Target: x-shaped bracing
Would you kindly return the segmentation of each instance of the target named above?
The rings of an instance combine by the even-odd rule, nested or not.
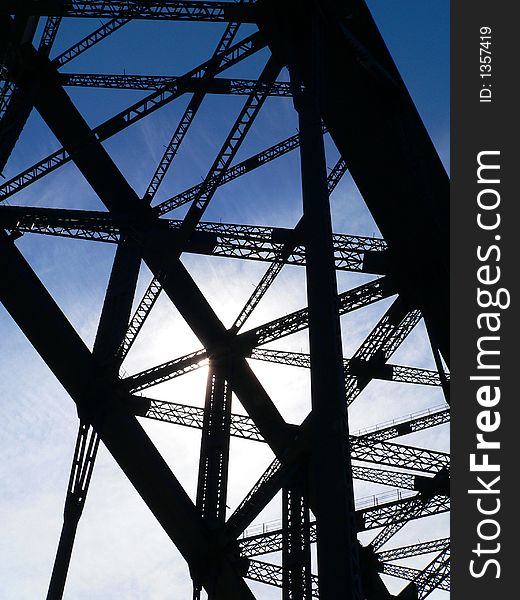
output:
[[[203,584],[213,586],[217,580],[216,598],[243,598],[252,596],[232,560],[221,552],[218,539],[205,528],[194,506],[126,405],[127,395],[115,376],[98,364],[7,236],[2,233],[0,241],[3,248],[0,265],[5,274],[0,287],[3,303],[86,416],[192,568],[196,569]],[[187,271],[179,261],[180,250],[166,261],[164,249],[171,243],[169,236],[149,238],[146,227],[156,219],[151,210],[140,201],[85,122],[53,75],[53,69],[48,60],[37,56],[32,47],[23,46],[12,59],[12,74],[18,85],[28,93],[35,106],[65,149],[70,149],[74,162],[108,209],[114,215],[131,215],[136,219],[135,232],[143,259],[156,276],[160,275],[164,290],[203,344],[209,350],[229,346],[230,335],[213,311]],[[277,457],[283,455],[295,430],[287,425],[242,356],[232,354],[233,370],[231,386]],[[41,318],[37,324],[33,320],[31,301],[38,302]],[[5,16],[1,26],[4,35],[9,36],[11,25]],[[162,492],[160,499],[153,491],[159,481]]]

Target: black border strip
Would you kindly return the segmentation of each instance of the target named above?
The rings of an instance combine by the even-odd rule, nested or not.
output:
[[[505,0],[453,0],[451,6],[451,91],[452,97],[451,180],[451,259],[452,439],[452,597],[456,600],[494,600],[517,597],[514,584],[513,545],[519,527],[515,509],[520,491],[515,489],[520,438],[519,399],[520,356],[515,343],[520,330],[518,306],[518,286],[520,202],[518,180],[520,176],[519,128],[518,83],[519,76],[517,43],[519,22],[515,3]],[[471,453],[475,455],[475,464],[483,464],[486,459],[500,471],[470,470]],[[500,449],[477,448],[477,433],[488,443],[500,442]],[[478,180],[479,154],[481,164],[499,166],[495,169],[482,168]],[[497,302],[498,306],[484,307],[489,300]],[[488,31],[490,27],[490,45],[486,46]],[[495,388],[500,388],[500,400],[495,402],[498,392]],[[478,364],[479,342],[482,353]],[[476,381],[472,376],[484,377]]]

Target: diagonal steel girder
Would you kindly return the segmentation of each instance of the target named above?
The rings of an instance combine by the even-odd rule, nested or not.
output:
[[[48,62],[36,56],[34,49],[26,47],[19,51],[24,54],[25,64],[34,67],[30,77],[24,77],[25,86],[37,109],[63,144],[67,146],[74,143],[74,139],[85,139],[89,134],[88,127],[60,86],[41,86],[38,79],[53,79]],[[144,235],[143,243],[145,258],[153,271],[158,272],[165,268],[168,292],[183,309],[184,313],[191,312],[188,322],[193,325],[206,345],[211,345],[212,338],[223,337],[225,330],[197,288],[193,291],[194,283],[178,261],[164,265],[161,257],[163,246],[160,240],[147,241]],[[123,214],[130,210],[141,216],[144,223],[152,218],[148,207],[144,207],[98,142],[94,141],[75,154],[76,164],[106,205],[117,214]],[[174,490],[186,504],[181,512],[176,511],[179,518],[194,527],[193,537],[186,533],[184,525],[180,525],[184,538],[177,531],[171,538],[179,542],[189,563],[205,572],[196,554],[190,553],[183,545],[192,548],[196,537],[202,551],[209,546],[201,534],[197,535],[198,522],[190,512],[192,506],[183,490],[173,478],[178,488]],[[262,415],[260,419],[267,431],[266,422],[277,425],[278,444],[282,443],[285,424],[258,382],[255,391],[259,391],[261,400],[254,399],[252,403]],[[159,474],[152,467],[145,476],[145,481],[138,489],[151,507],[166,510],[168,503],[157,497],[156,489],[162,489],[163,485],[153,485],[154,476],[165,479],[166,475],[159,468]],[[109,433],[119,429],[119,445],[114,452],[122,451],[123,459],[129,456],[139,464],[144,464],[142,455],[138,460],[134,448],[139,445],[139,432],[130,443],[130,436],[121,435],[125,427],[108,426]],[[65,376],[49,342],[54,337],[47,330],[47,342],[36,339],[33,344],[44,356],[55,372]],[[218,584],[231,593],[233,586],[229,581],[234,580],[237,597],[248,597],[240,578],[228,565],[222,572],[222,582]],[[172,529],[172,517],[157,511],[157,515],[165,527]],[[10,19],[3,19],[1,23],[2,33],[8,36],[10,32]],[[10,291],[18,296],[10,287],[16,288],[12,278],[5,278],[6,294]],[[210,565],[214,554],[213,549],[208,549],[202,561]],[[23,318],[16,312],[18,323],[31,330],[32,324]],[[70,348],[69,360],[60,364],[69,364],[71,373],[76,373],[69,361],[78,354]],[[248,386],[248,369],[239,379],[243,388]],[[61,316],[53,314],[46,323],[58,322]],[[89,389],[88,379],[96,379],[90,372],[88,377],[84,377],[85,389]],[[71,381],[69,391],[77,392],[77,382]],[[205,573],[201,578],[205,586],[209,582]],[[31,293],[26,293],[26,299],[38,297]],[[202,324],[209,324],[209,331],[202,330]],[[16,310],[16,300],[11,303],[12,311]],[[170,497],[170,508],[175,505],[174,498]],[[182,290],[178,297],[173,291]],[[163,481],[164,485],[174,485],[170,482]],[[91,418],[92,423],[97,424],[96,418]],[[264,408],[267,399],[267,414]],[[102,429],[99,434],[105,439]],[[74,342],[67,340],[70,347]],[[111,448],[110,439],[106,446]],[[252,376],[254,388],[256,380]],[[137,426],[132,419],[132,427]],[[15,77],[21,73],[15,71]],[[131,469],[127,473],[134,475]]]
[[[74,152],[74,159],[81,172],[107,207],[116,217],[130,215],[135,219],[134,229],[145,261],[153,273],[165,273],[165,291],[207,349],[223,343],[227,336],[227,332],[179,260],[172,260],[165,251],[165,244],[171,241],[167,234],[150,238],[147,234],[149,225],[153,225],[156,220],[149,207],[144,206],[112,161],[100,143],[90,135],[90,129],[63,90],[56,82],[52,86],[47,82],[52,81],[52,68],[48,61],[36,56],[32,48],[24,48],[25,64],[33,66],[32,78],[31,91],[36,108],[64,146],[74,146],[76,140],[91,139],[90,143],[83,145]],[[234,382],[235,392],[243,397],[257,415],[253,417],[259,427],[265,429],[265,436],[275,446],[282,449],[285,445],[285,434],[287,430],[285,423],[250,369],[244,359],[236,359],[237,367]],[[36,82],[46,80],[46,86],[40,86]]]
[[[85,418],[91,423],[113,456],[189,564],[200,571],[205,585],[210,585],[213,578],[211,568],[220,569],[218,598],[253,598],[232,564],[218,552],[216,543],[202,524],[196,508],[134,416],[125,407],[125,396],[110,373],[101,368],[8,236],[2,231],[0,235],[0,300],[78,406]],[[34,319],[34,302],[38,307],[38,319]]]
[[[89,128],[59,84],[48,85],[48,81],[54,81],[51,63],[36,55],[33,48],[25,47],[20,49],[25,72],[22,81],[36,108],[65,148],[75,146],[76,140],[91,139],[90,143],[74,150],[74,162],[110,211],[117,215],[132,214],[141,225],[137,229],[137,238],[141,246],[144,258],[153,273],[163,273],[164,289],[206,347],[222,343],[226,336],[226,330],[178,259],[165,261],[164,244],[168,239],[150,238],[146,235],[147,225],[154,220],[149,207],[145,207],[121,174],[99,142],[91,136]],[[289,428],[243,358],[236,358],[234,362],[233,388],[275,452],[280,452],[286,445]],[[227,571],[223,569],[221,586],[227,589],[236,574],[229,566]],[[146,500],[153,505],[153,486],[148,482],[140,492],[142,496],[146,492],[152,497]],[[10,34],[10,24],[8,19],[3,19],[1,28],[6,36]],[[16,62],[11,74],[15,80],[21,77],[20,68]],[[204,571],[196,557],[189,556],[192,567]],[[245,594],[242,587],[237,584],[236,593]],[[187,515],[185,523],[194,523]],[[200,578],[206,586],[207,580],[204,576]],[[186,543],[191,544],[195,540],[195,536]],[[35,297],[28,293],[27,298]],[[53,365],[58,370],[60,365]]]

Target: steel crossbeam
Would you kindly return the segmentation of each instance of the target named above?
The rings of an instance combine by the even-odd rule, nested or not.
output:
[[[378,559],[382,562],[387,562],[411,557],[428,553],[444,551],[450,544],[450,538],[443,538],[441,539],[428,541],[403,547],[390,549],[388,550],[378,552],[377,555]]]
[[[201,81],[208,69],[214,65],[216,59],[210,59],[179,78],[173,83],[162,89],[152,93],[98,126],[92,130],[89,129],[83,132],[84,137],[74,140],[72,150],[86,143],[93,138],[99,141],[105,141],[188,91],[192,88],[193,81]],[[71,160],[69,149],[61,148],[3,184],[0,188],[0,201],[4,200]],[[216,71],[221,72],[255,53],[266,45],[257,33],[252,35],[233,45],[224,56],[219,56],[220,67]]]
[[[4,1],[4,9],[8,14],[43,15],[82,18],[121,18],[166,20],[217,22],[224,22],[232,20],[240,20],[244,22],[252,22],[254,18],[254,12],[243,7],[237,7],[236,3],[220,1],[216,2],[197,0],[148,0],[144,2],[135,2],[135,0],[65,0],[61,2],[26,0],[22,5],[13,1]]]
[[[251,580],[256,581],[280,588],[284,588],[284,569],[278,565],[255,560],[251,560],[247,571],[245,577]],[[310,582],[310,592],[305,597],[306,599],[312,597],[319,597],[318,579],[316,575],[311,575]]]
[[[136,90],[158,90],[174,83],[179,78],[174,76],[120,74],[112,74],[62,73],[60,77],[62,84],[67,87],[79,87]],[[207,94],[249,95],[257,84],[257,80],[245,79],[216,78],[193,86],[194,90],[203,90]],[[265,91],[269,96],[282,97],[292,97],[292,90],[288,82],[277,81]]]
[[[282,241],[291,237],[291,230],[285,229],[221,223],[201,222],[196,225],[194,235],[184,247],[185,252],[251,260],[258,260],[276,263],[277,271],[285,264],[305,266],[305,251],[303,243],[293,245],[291,251],[287,251],[287,244]],[[30,233],[113,243],[117,243],[132,234],[132,223],[129,219],[116,220],[106,213],[101,212],[6,206],[0,208],[0,222],[7,228],[23,233]],[[335,265],[338,270],[362,272],[371,272],[365,266],[365,256],[377,253],[384,253],[386,248],[384,242],[377,238],[365,238],[343,234],[334,234]],[[178,220],[161,220],[160,225],[167,226],[174,232],[179,230],[182,222]],[[412,377],[414,373],[402,372],[402,378]],[[271,274],[266,285],[267,287],[275,277]]]
[[[397,365],[386,363],[379,371],[375,373],[375,378],[392,381],[433,386],[441,386],[441,382],[437,371],[426,369]],[[309,368],[310,364],[309,354],[259,348],[255,348],[251,354],[251,358],[264,361],[300,367]],[[355,374],[355,366],[351,367],[349,363],[349,359],[344,359],[344,368],[347,373]]]
[[[376,505],[355,511],[360,524],[359,532],[398,523],[405,524],[413,520],[446,512],[449,508],[449,499],[439,496],[423,504],[416,496],[381,505]],[[249,535],[247,531],[244,536],[239,538],[240,549],[244,556],[250,557],[273,553],[282,550],[282,534],[281,523],[277,523],[278,527],[273,526],[265,532]],[[421,503],[422,512],[415,512],[408,518],[402,509],[411,506],[415,506]],[[315,522],[313,521],[309,524],[311,544],[316,541],[316,531]]]

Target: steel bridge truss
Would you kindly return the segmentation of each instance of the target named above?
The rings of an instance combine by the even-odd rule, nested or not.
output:
[[[449,511],[449,454],[398,439],[449,422],[449,362],[447,288],[447,177],[403,83],[363,0],[351,0],[348,16],[342,3],[334,0],[210,2],[201,1],[53,0],[2,3],[0,18],[0,170],[6,173],[0,187],[0,205],[0,300],[77,405],[79,421],[61,535],[46,599],[62,599],[77,528],[93,477],[99,443],[107,447],[188,564],[196,600],[204,590],[210,600],[253,599],[245,578],[281,588],[282,599],[381,600],[392,598],[379,574],[399,578],[405,586],[397,598],[424,599],[434,590],[449,590],[449,537],[402,546],[387,543],[401,530]],[[61,72],[62,67],[134,20],[214,22],[224,31],[211,57],[188,72],[162,75]],[[88,349],[16,246],[18,238],[38,234],[114,244],[116,249],[93,350]],[[224,194],[226,185],[268,165],[295,150],[300,152],[303,213],[294,229],[207,221],[202,218],[217,192]],[[242,107],[204,180],[158,203],[154,199],[208,95],[241,96]],[[101,143],[186,94],[190,100],[142,197],[136,194]],[[226,329],[179,258],[184,253],[266,262],[267,270],[233,324]],[[201,342],[201,348],[128,376],[122,366],[160,294],[165,293]],[[396,394],[402,384],[413,385],[418,395],[431,386],[441,391],[444,403],[381,423],[369,422],[360,432],[349,432],[349,407],[363,405],[365,389],[376,379],[393,382]],[[201,430],[198,487],[192,501],[143,429],[139,419],[151,419]],[[310,371],[312,409],[300,425],[286,422],[252,369],[258,360]],[[21,192],[72,161],[106,208],[102,211],[26,206]],[[231,515],[226,510],[231,437],[267,444],[275,459]],[[308,306],[250,329],[242,328],[286,264],[305,268]],[[329,198],[348,169],[383,237],[366,237],[332,231]],[[299,132],[237,162],[236,157],[259,112],[276,97],[296,110]],[[137,90],[143,97],[96,127],[90,127],[67,94],[74,87]],[[59,149],[16,174],[8,161],[34,107],[60,144]],[[340,317],[387,299],[387,310],[352,356],[343,358]],[[152,398],[153,387],[203,367],[208,373],[203,407]],[[392,363],[390,358],[424,319],[437,370]],[[58,54],[52,50],[56,38],[75,18],[105,19],[92,32]],[[308,353],[263,347],[300,331],[309,332]],[[368,274],[368,283],[337,293],[336,270]],[[225,76],[233,65],[247,67],[253,55],[265,65],[253,79]],[[152,272],[153,280],[133,311],[137,282],[142,263]],[[280,522],[262,524],[262,511],[274,497],[280,497]],[[324,139],[331,140],[340,153],[335,166],[327,174]],[[436,553],[423,568],[399,565],[395,561]],[[354,481],[369,482],[375,491],[369,499],[355,496]],[[374,530],[370,544],[360,544],[357,534]],[[232,413],[233,393],[248,414]],[[280,552],[277,565],[256,557]],[[256,32],[241,36],[241,23],[257,26]],[[185,217],[163,218],[183,206]]]

